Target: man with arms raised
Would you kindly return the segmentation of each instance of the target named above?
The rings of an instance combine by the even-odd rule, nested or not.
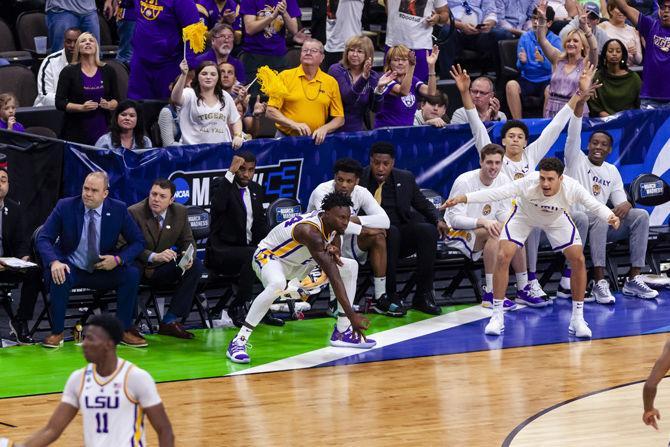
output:
[[[595,199],[575,180],[567,176],[563,176],[564,164],[554,157],[542,159],[539,164],[539,172],[535,172],[501,187],[473,192],[454,197],[445,202],[444,207],[451,207],[461,203],[479,203],[517,198],[510,215],[502,229],[493,279],[493,315],[485,329],[486,335],[501,335],[504,329],[503,301],[507,288],[510,262],[518,249],[523,247],[528,236],[535,227],[545,232],[554,250],[561,250],[572,268],[573,274],[571,283],[573,307],[569,328],[569,333],[581,338],[591,338],[591,332],[583,316],[583,303],[586,285],[586,271],[581,238],[568,212],[572,205],[581,204],[590,212],[617,229],[620,223],[619,218],[606,207]]]
[[[276,226],[259,244],[252,261],[252,267],[265,288],[255,299],[237,336],[230,342],[226,356],[235,363],[250,363],[250,358],[247,352],[247,342],[252,332],[275,300],[285,294],[297,295],[297,289],[288,280],[301,281],[317,264],[329,279],[330,283],[334,290],[338,303],[337,322],[330,340],[331,346],[361,348],[366,349],[375,346],[376,342],[365,338],[363,330],[367,329],[369,322],[366,318],[354,312],[350,301],[355,297],[358,268],[358,263],[354,260],[340,257],[341,238],[350,222],[352,202],[348,196],[335,192],[325,196],[321,204],[321,211],[296,216],[291,219]]]
[[[376,201],[368,190],[358,185],[363,169],[359,161],[349,158],[343,158],[336,161],[333,168],[334,174],[334,180],[322,183],[311,194],[307,210],[309,212],[319,209],[324,198],[328,193],[336,192],[344,194],[350,197],[353,203],[351,217],[343,237],[342,255],[346,258],[353,259],[362,264],[366,263],[369,252],[374,278],[374,291],[375,303],[373,308],[376,312],[393,316],[401,316],[405,314],[402,309],[389,301],[386,295],[386,268],[387,264],[386,237],[386,230],[391,224],[385,211]],[[364,214],[359,216],[360,211]]]

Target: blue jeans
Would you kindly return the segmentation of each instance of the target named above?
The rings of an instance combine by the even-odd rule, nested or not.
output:
[[[95,270],[91,273],[73,266],[68,262],[70,273],[66,275],[65,283],[59,285],[52,281],[48,271],[47,276],[50,284],[49,293],[51,312],[53,322],[52,333],[57,334],[63,332],[67,307],[71,289],[82,287],[98,290],[117,290],[117,304],[116,313],[119,320],[123,323],[124,329],[129,329],[132,325],[133,314],[136,306],[140,275],[139,269],[134,265],[121,265],[109,271]]]
[[[133,50],[132,45],[132,39],[134,32],[136,22],[133,20],[119,20],[117,23],[117,30],[119,37],[119,45],[116,59],[121,62],[129,66]]]
[[[93,11],[87,14],[81,15],[66,11],[48,11],[46,15],[46,19],[48,31],[48,40],[51,44],[51,53],[61,50],[63,48],[64,34],[67,29],[72,27],[76,27],[82,30],[82,32],[90,32],[96,38],[99,47],[101,45],[100,40],[100,28],[98,18],[97,11]]]

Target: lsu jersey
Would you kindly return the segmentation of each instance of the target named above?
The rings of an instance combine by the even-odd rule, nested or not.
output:
[[[299,225],[311,225],[317,228],[321,234],[323,238],[324,247],[332,241],[336,234],[335,230],[328,235],[325,234],[324,226],[320,216],[322,211],[316,210],[310,213],[297,215],[290,219],[275,226],[265,238],[259,243],[255,258],[255,262],[261,267],[271,259],[276,259],[293,267],[304,266],[314,261],[308,248],[304,245],[296,240],[293,235],[295,228]]]
[[[103,382],[96,372],[93,364],[89,364],[84,370],[81,382],[81,389],[79,395],[79,408],[83,418],[84,440],[86,447],[137,446],[146,446],[144,420],[144,412],[139,402],[132,398],[128,390],[128,376],[134,365],[124,360],[122,364],[113,375]]]

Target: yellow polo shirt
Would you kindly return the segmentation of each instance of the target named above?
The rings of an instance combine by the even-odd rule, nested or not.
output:
[[[344,117],[344,112],[338,83],[333,77],[318,69],[316,76],[311,80],[307,79],[303,68],[301,64],[295,68],[282,71],[279,76],[289,92],[288,96],[283,99],[270,96],[268,105],[277,108],[288,118],[294,121],[307,124],[313,131],[325,124],[329,117]],[[298,135],[296,131],[276,123],[277,128],[282,132],[289,135]]]

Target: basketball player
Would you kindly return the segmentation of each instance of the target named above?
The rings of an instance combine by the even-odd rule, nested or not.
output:
[[[512,180],[516,180],[536,170],[538,162],[547,154],[572,116],[577,114],[576,108],[579,102],[584,103],[596,86],[590,86],[596,69],[588,63],[580,76],[579,89],[543,130],[537,140],[528,145],[529,130],[524,122],[516,120],[507,121],[501,131],[501,144],[506,150],[501,171]],[[451,74],[455,81],[460,92],[468,120],[478,151],[491,142],[489,135],[476,110],[470,92],[470,77],[458,64],[452,67]],[[547,297],[536,278],[537,253],[540,241],[540,233],[536,231],[529,235],[527,243],[528,267],[529,275],[524,272],[517,272],[517,281],[521,281],[521,287],[517,283],[517,288],[523,290],[523,282],[530,281],[527,299],[539,305],[547,301]],[[588,229],[588,219],[582,212],[573,216],[579,232],[586,237]],[[561,285],[569,285],[569,279],[562,279]],[[520,257],[525,254],[520,251]]]
[[[375,346],[376,341],[364,338],[363,330],[368,328],[369,322],[366,318],[354,312],[350,302],[355,296],[358,267],[358,263],[354,260],[340,257],[341,236],[345,231],[350,221],[352,203],[351,198],[344,194],[333,192],[325,196],[318,211],[296,216],[272,229],[266,238],[260,242],[252,260],[252,267],[265,288],[255,299],[238,334],[230,343],[226,355],[234,363],[250,363],[250,358],[247,352],[247,342],[253,330],[277,298],[291,291],[291,285],[287,285],[287,280],[302,280],[317,264],[329,279],[330,283],[334,290],[338,304],[337,322],[330,340],[331,346],[361,348],[366,349]]]
[[[353,203],[350,220],[344,233],[343,239],[342,256],[349,259],[354,259],[360,264],[366,264],[369,252],[374,278],[374,302],[373,309],[378,313],[393,316],[403,316],[405,313],[402,308],[390,302],[386,296],[386,270],[387,266],[386,235],[385,230],[389,228],[390,221],[385,211],[377,202],[368,190],[358,185],[363,169],[362,165],[356,160],[349,158],[343,158],[336,161],[333,168],[334,179],[323,183],[317,186],[310,196],[307,212],[319,209],[323,199],[327,194],[335,191],[349,196]],[[331,299],[335,297],[331,289]],[[364,215],[358,216],[361,211]]]
[[[89,363],[86,367],[72,373],[66,384],[61,401],[46,426],[35,433],[23,444],[17,444],[17,447],[37,447],[46,446],[56,441],[80,409],[83,417],[84,446],[92,447],[146,446],[144,422],[145,413],[158,435],[160,447],[174,447],[174,438],[171,425],[152,378],[148,373],[116,355],[116,346],[122,341],[123,329],[121,322],[111,315],[103,314],[93,317],[89,320],[82,345],[84,356]]]
[[[664,346],[662,354],[655,363],[643,387],[643,398],[644,412],[642,417],[643,421],[646,425],[651,425],[654,429],[658,430],[658,426],[657,419],[661,419],[659,410],[654,407],[654,401],[656,396],[658,384],[665,376],[670,369],[670,340],[668,340]]]
[[[451,198],[443,204],[443,208],[452,207],[460,203],[479,203],[503,200],[517,197],[516,202],[501,232],[495,269],[493,279],[493,315],[485,329],[486,335],[501,335],[504,329],[503,301],[507,287],[510,261],[519,248],[523,248],[525,241],[532,230],[538,228],[545,232],[554,250],[562,250],[573,271],[573,275],[571,283],[573,308],[568,332],[582,338],[591,338],[591,331],[583,317],[583,303],[586,285],[586,271],[581,238],[568,212],[572,205],[581,204],[590,212],[616,229],[619,227],[619,218],[608,208],[598,201],[575,180],[563,175],[564,167],[562,162],[556,158],[543,158],[539,164],[539,172],[534,172],[501,187],[473,192]]]
[[[465,256],[476,262],[483,256],[486,283],[482,300],[482,307],[493,308],[493,272],[498,249],[498,240],[502,226],[510,212],[510,203],[503,201],[494,201],[488,203],[460,204],[450,208],[444,217],[450,227],[446,240],[447,245],[458,250]],[[470,192],[499,187],[512,181],[505,175],[499,175],[505,151],[502,146],[495,144],[487,144],[480,152],[480,168],[461,174],[454,182],[449,197],[453,197]],[[518,290],[516,302],[536,307],[542,307],[547,304],[543,301],[538,305],[528,299],[526,291]],[[522,257],[517,255],[513,259],[511,263],[515,272],[525,272],[526,267]],[[517,307],[515,302],[504,298],[503,310],[513,310]]]

